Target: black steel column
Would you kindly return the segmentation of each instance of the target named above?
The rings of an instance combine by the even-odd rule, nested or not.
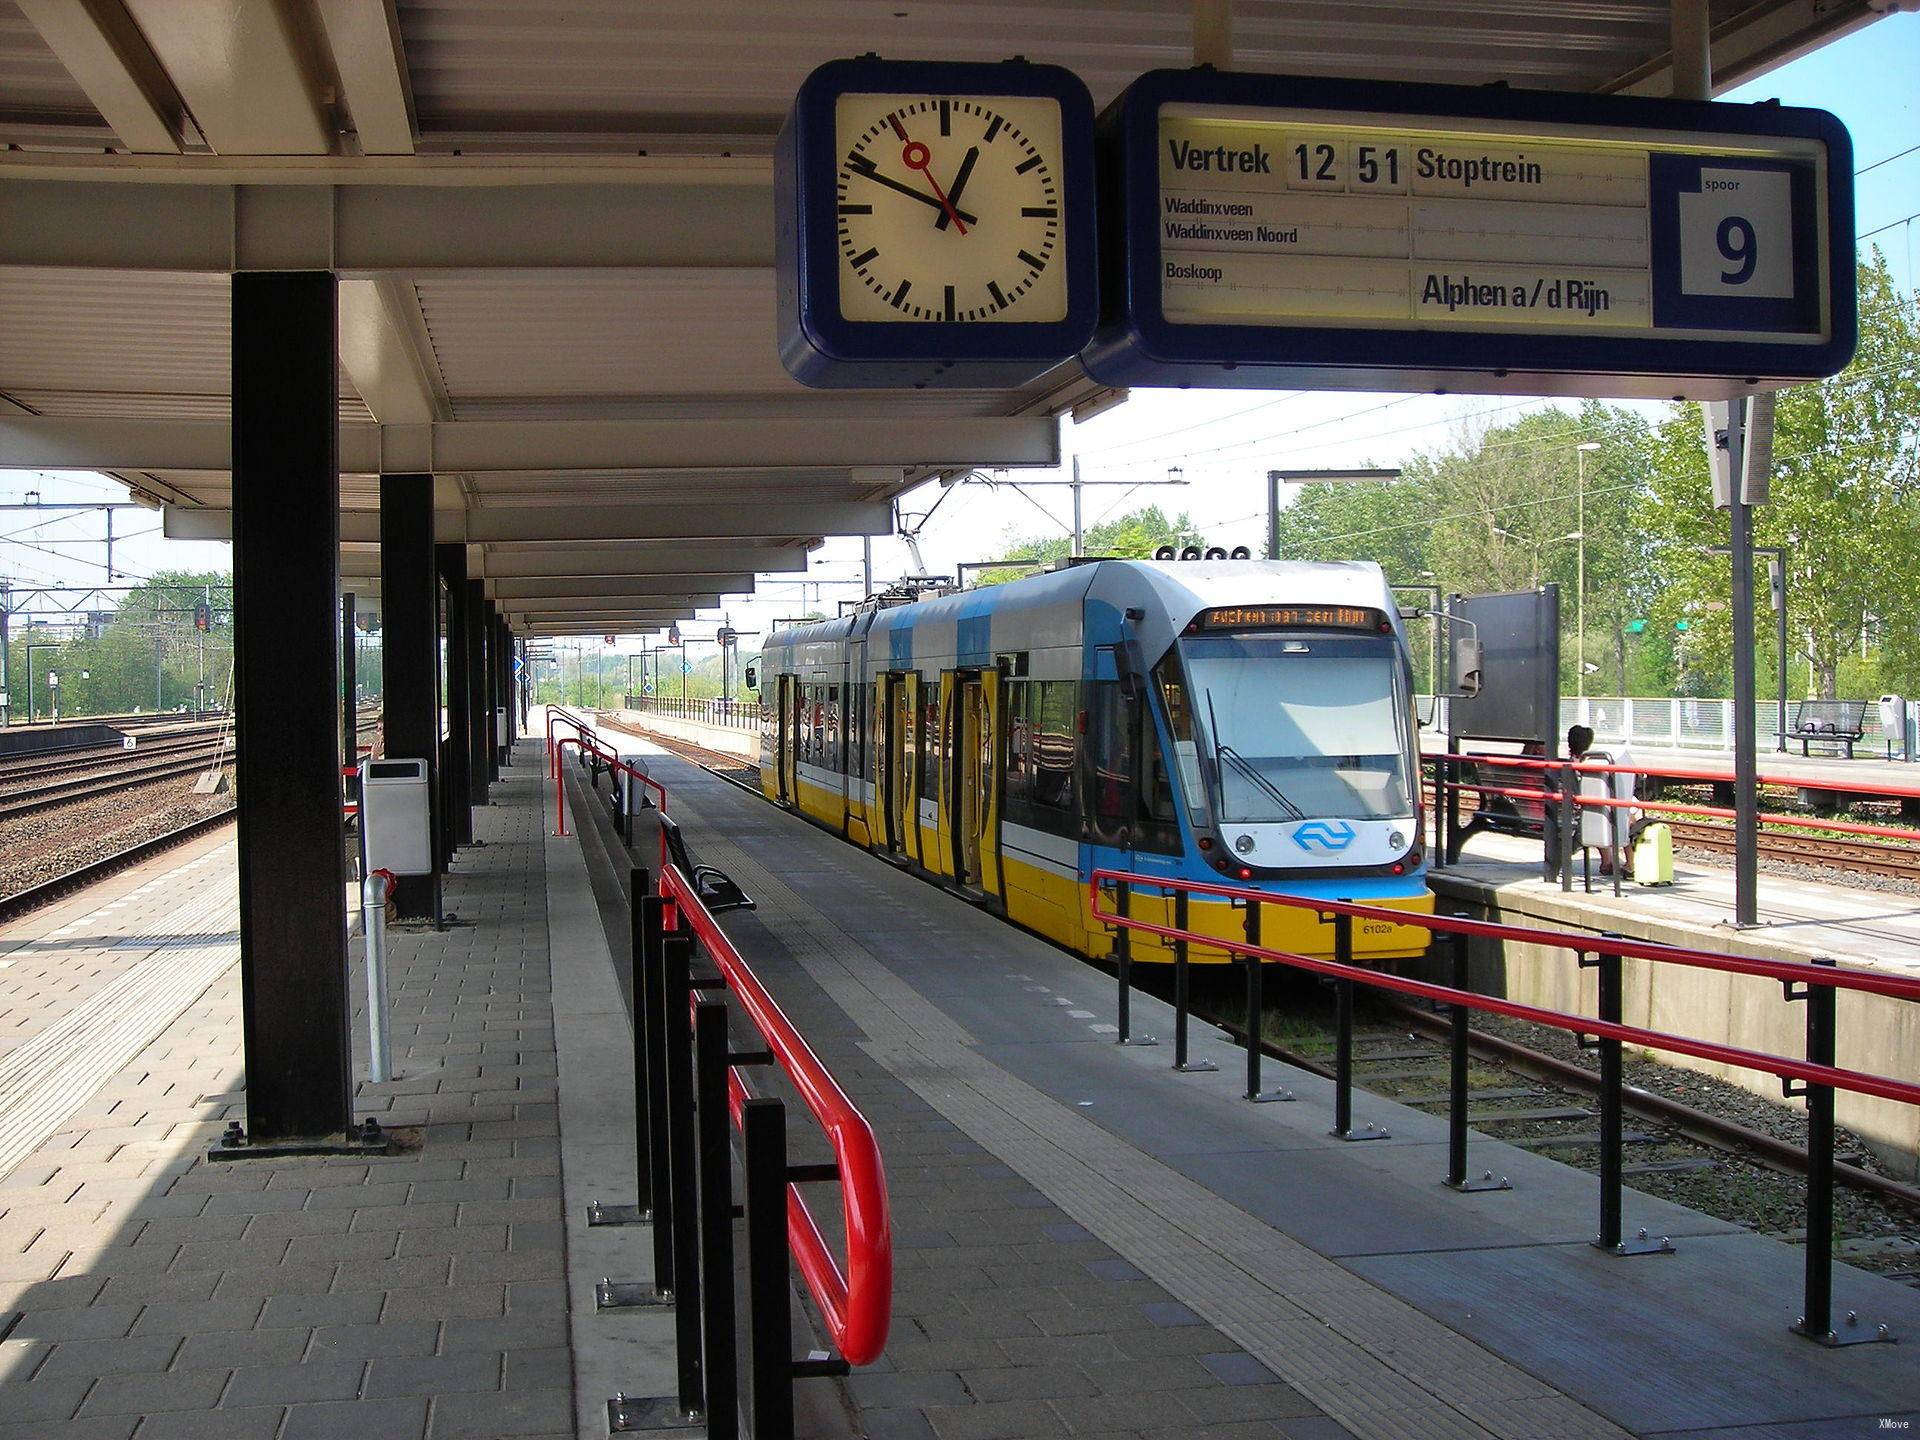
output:
[[[351,767],[358,763],[357,716],[358,711],[356,597],[351,591],[341,595],[339,614],[341,641],[341,657],[340,661],[342,721],[341,748],[344,766]]]
[[[501,761],[500,750],[504,737],[504,726],[500,712],[504,704],[502,683],[498,612],[493,602],[488,599],[483,608],[488,683],[487,748],[490,778],[496,782],[500,779]]]
[[[463,630],[466,650],[469,697],[467,734],[469,794],[472,805],[488,804],[490,782],[490,733],[492,726],[487,673],[484,583],[477,578],[466,581],[467,598]]]
[[[433,548],[433,476],[418,473],[382,475],[380,485],[380,527],[383,624],[382,701],[387,755],[427,761],[433,833],[438,834],[441,800],[438,790],[437,584]],[[396,912],[401,919],[421,919],[433,916],[439,876],[400,878],[395,889]]]
[[[340,661],[337,610],[339,524],[336,281],[330,271],[245,273],[232,277],[232,443],[236,771],[242,802],[238,812],[238,892],[248,1131],[255,1142],[343,1134],[353,1121],[344,889],[345,874],[336,683]]]
[[[455,845],[471,843],[473,833],[469,746],[472,685],[469,672],[468,619],[468,591],[465,544],[436,545],[438,574],[446,586],[447,601],[446,646],[447,686],[447,735],[444,747],[443,794],[450,820],[449,832]]]

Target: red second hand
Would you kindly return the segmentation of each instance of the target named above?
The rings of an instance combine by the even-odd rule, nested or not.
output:
[[[960,235],[966,235],[967,228],[947,198],[942,188],[930,172],[930,152],[927,146],[917,141],[908,141],[903,150],[903,163],[910,169],[920,172],[928,183],[950,221]]]

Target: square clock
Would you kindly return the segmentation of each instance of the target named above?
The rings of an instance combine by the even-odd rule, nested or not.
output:
[[[788,371],[809,386],[857,388],[1003,388],[1022,384],[1076,356],[1091,337],[1098,313],[1091,99],[1084,85],[1067,70],[1015,60],[996,64],[888,61],[867,57],[827,63],[805,79],[778,139],[775,177],[780,347]]]

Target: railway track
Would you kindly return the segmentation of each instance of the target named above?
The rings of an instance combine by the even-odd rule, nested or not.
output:
[[[1625,1175],[1636,1189],[1794,1241],[1804,1208],[1804,1139],[1787,1134],[1803,1119],[1746,1093],[1649,1060],[1634,1060],[1623,1104],[1632,1118]],[[1475,1031],[1470,1045],[1469,1120],[1477,1132],[1594,1172],[1598,1169],[1597,1077],[1574,1056],[1562,1058],[1517,1037]],[[1839,1257],[1920,1287],[1920,1188],[1881,1176],[1858,1150],[1836,1164]],[[1447,1056],[1439,1016],[1396,1004],[1356,1035],[1356,1089],[1442,1114],[1447,1103]],[[1314,1073],[1331,1076],[1332,1029],[1294,1009],[1269,1008],[1258,1041],[1265,1055]],[[653,742],[746,789],[756,768],[734,755],[652,735]],[[1244,1015],[1224,993],[1218,1006],[1196,998],[1194,1015],[1246,1044]],[[1680,1087],[1713,1096],[1712,1110],[1676,1097]],[[1795,861],[1805,863],[1807,846],[1784,838],[1786,842]],[[1834,857],[1860,843],[1846,840],[1832,845]],[[1676,826],[1676,840],[1695,843]]]
[[[0,762],[0,797],[26,782],[95,769],[125,760],[150,759],[205,745],[217,732],[216,727],[209,726],[182,734],[157,736],[144,741],[131,751],[118,744],[97,745],[42,754],[19,756]]]
[[[0,922],[8,921],[45,905],[118,871],[234,821],[234,809],[230,807],[71,869],[35,885],[0,898]]]
[[[82,774],[35,785],[0,791],[0,822],[74,802],[123,790],[132,786],[197,774],[207,769],[214,760],[233,753],[224,739],[213,737],[144,764],[133,762],[118,764],[95,762]],[[114,751],[113,755],[138,756],[139,751]]]

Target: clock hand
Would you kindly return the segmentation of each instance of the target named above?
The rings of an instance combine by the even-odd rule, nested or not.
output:
[[[968,150],[957,171],[950,190],[946,196],[949,209],[935,220],[936,229],[947,229],[950,211],[957,205],[977,161],[980,147],[974,146]]]
[[[907,185],[874,169],[861,165],[851,165],[851,173],[870,180],[937,209],[942,208],[941,202],[932,195]],[[956,209],[954,213],[957,219],[972,224],[978,224],[976,217],[963,210]]]
[[[958,219],[952,205],[931,173],[930,167],[931,157],[929,148],[923,143],[909,140],[904,146],[902,159],[906,166],[921,173],[931,188],[943,213],[942,220],[952,220],[961,235],[967,234],[966,225]],[[900,128],[896,119],[896,129]]]

